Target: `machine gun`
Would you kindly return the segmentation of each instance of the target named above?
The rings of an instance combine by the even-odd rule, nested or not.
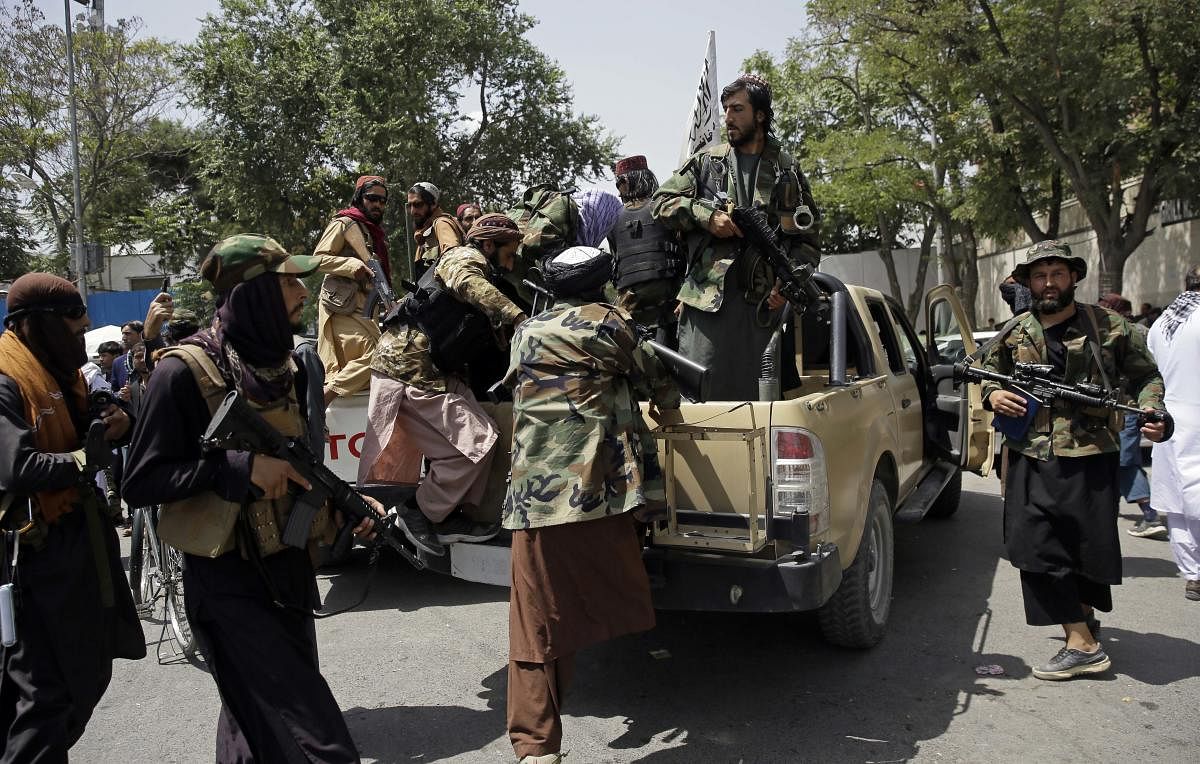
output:
[[[1041,403],[1050,404],[1056,399],[1072,402],[1079,405],[1100,408],[1137,415],[1139,428],[1148,422],[1165,423],[1164,441],[1172,436],[1174,429],[1173,417],[1166,411],[1145,412],[1135,407],[1120,403],[1117,389],[1106,390],[1099,385],[1088,383],[1067,384],[1050,378],[1053,369],[1052,365],[1021,362],[1015,363],[1013,374],[1007,375],[959,362],[954,365],[954,378],[956,382],[966,381],[970,382],[995,381],[1009,389],[1031,396]]]
[[[97,473],[112,466],[113,460],[113,448],[105,439],[106,426],[100,417],[111,404],[122,408],[121,401],[110,392],[105,390],[96,390],[89,393],[88,403],[90,422],[85,436],[83,449],[85,461],[81,468],[81,481],[86,484],[92,484]]]
[[[200,441],[203,449],[242,450],[275,457],[288,462],[313,486],[296,498],[281,541],[288,546],[305,548],[314,516],[328,500],[348,518],[343,534],[364,518],[372,518],[379,539],[397,552],[418,570],[427,567],[406,545],[404,535],[395,525],[395,509],[382,518],[349,484],[339,478],[311,452],[304,437],[286,437],[275,429],[247,404],[238,391],[230,391],[215,414]],[[343,535],[335,547],[345,543],[349,535]]]
[[[733,207],[728,213],[736,226],[741,230],[744,242],[768,260],[781,284],[780,292],[794,307],[799,315],[811,308],[823,309],[827,304],[823,299],[823,294],[813,279],[814,268],[810,265],[797,263],[792,259],[770,226],[766,212],[760,206],[750,207]]]
[[[381,303],[384,314],[390,313],[397,303],[397,298],[383,271],[382,266],[378,260],[372,259],[366,262],[372,273],[371,279],[373,287],[365,303],[363,316],[369,319],[374,317],[377,308]]]
[[[654,331],[651,327],[634,324],[640,339],[651,348],[675,381],[683,396],[693,402],[703,402],[707,399],[710,369],[677,352],[653,339]],[[553,294],[543,286],[525,278],[522,283],[534,293],[534,314],[553,305],[555,298]]]

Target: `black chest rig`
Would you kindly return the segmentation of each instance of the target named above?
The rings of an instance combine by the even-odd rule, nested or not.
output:
[[[417,289],[406,297],[398,308],[398,319],[421,330],[429,339],[431,356],[436,367],[445,374],[463,370],[471,356],[479,351],[481,344],[488,346],[496,344],[489,318],[477,307],[461,300],[436,278],[436,264],[423,273],[417,283]],[[489,273],[489,280],[496,284],[498,277],[493,267]]]
[[[613,230],[610,243],[616,256],[616,268],[615,285],[619,290],[650,280],[674,278],[681,274],[683,265],[679,247],[673,233],[652,218],[652,204],[647,202],[637,209],[623,209]]]

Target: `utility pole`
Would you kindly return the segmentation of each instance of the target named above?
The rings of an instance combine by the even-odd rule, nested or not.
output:
[[[82,214],[78,126],[76,104],[76,89],[74,55],[74,34],[70,6],[72,0],[64,0],[69,92],[69,115],[71,131],[73,183],[74,227],[74,260],[78,278],[78,288],[86,306],[88,294],[86,276],[87,265],[86,260]],[[84,5],[88,5],[87,0],[75,0]]]

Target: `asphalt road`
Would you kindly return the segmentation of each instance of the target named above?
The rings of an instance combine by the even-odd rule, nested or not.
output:
[[[565,710],[565,742],[571,762],[948,761],[1196,761],[1200,737],[1196,705],[1200,694],[1200,603],[1186,602],[1167,543],[1122,535],[1126,583],[1114,590],[1115,612],[1103,616],[1103,641],[1114,662],[1113,670],[1096,678],[1049,684],[1032,677],[1029,667],[1045,661],[1062,645],[1058,629],[1025,627],[1017,574],[1003,557],[1000,501],[995,480],[967,477],[962,508],[953,519],[897,527],[894,600],[888,634],[872,651],[848,651],[823,644],[812,615],[773,616],[660,613],[657,629],[583,651]],[[318,624],[322,666],[366,762],[502,762],[514,760],[504,732],[507,590],[412,571],[395,559],[384,559],[364,607]],[[202,668],[173,658],[166,643],[162,663],[154,659],[161,624],[145,622],[151,656],[140,662],[118,661],[112,683],[73,755],[84,762],[212,761],[218,702],[214,684]],[[337,574],[319,577],[330,606],[352,601],[360,591],[366,566],[361,558]],[[1004,675],[979,676],[976,666],[998,664]],[[1137,509],[1125,505],[1121,531],[1131,526]]]

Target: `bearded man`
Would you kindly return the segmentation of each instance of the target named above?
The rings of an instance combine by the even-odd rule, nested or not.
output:
[[[440,206],[441,189],[429,182],[423,181],[417,183],[410,188],[407,195],[407,208],[412,217],[417,248],[414,265],[414,280],[419,279],[447,250],[464,244],[464,229],[455,216],[443,210]]]
[[[15,643],[3,648],[3,676],[0,680],[0,757],[5,761],[66,761],[111,680],[113,658],[139,659],[146,654],[142,630],[124,575],[117,536],[95,486],[94,476],[109,446],[85,441],[95,415],[104,424],[104,441],[120,446],[131,427],[125,410],[111,403],[98,412],[90,412],[87,386],[80,368],[87,359],[83,337],[90,325],[84,301],[72,283],[52,274],[34,273],[17,278],[8,292],[5,331],[0,336],[0,542],[0,583],[12,586],[12,612],[0,605],[0,620],[15,630]]]
[[[157,529],[162,540],[183,552],[186,612],[223,702],[217,727],[217,761],[288,761],[357,762],[358,755],[337,704],[319,668],[313,610],[320,604],[311,556],[319,542],[331,540],[334,519],[326,506],[311,524],[307,549],[287,546],[280,540],[294,505],[292,486],[311,487],[289,462],[264,454],[201,447],[201,437],[227,393],[235,389],[271,426],[285,436],[298,437],[306,432],[304,404],[308,380],[293,359],[292,338],[309,294],[300,278],[315,271],[317,258],[290,255],[274,239],[246,233],[220,241],[201,264],[201,273],[219,295],[213,324],[163,353],[150,382],[130,449],[125,498],[131,506],[161,505]],[[367,518],[354,531],[360,535],[372,532]]]
[[[1010,453],[1004,493],[1004,538],[1009,560],[1020,572],[1027,624],[1062,626],[1067,644],[1033,674],[1040,679],[1059,680],[1106,671],[1112,662],[1097,639],[1100,625],[1093,611],[1112,611],[1111,585],[1121,583],[1122,565],[1117,523],[1119,494],[1118,471],[1122,417],[1060,399],[1040,403],[1024,392],[988,381],[981,386],[985,404],[1000,416],[1023,418],[1035,406],[1023,437],[1005,439]],[[1107,387],[1119,380],[1145,411],[1162,408],[1163,382],[1142,334],[1116,312],[1075,301],[1076,284],[1087,275],[1087,261],[1072,255],[1068,245],[1050,239],[1033,245],[1014,275],[1028,284],[1033,299],[1031,311],[1014,319],[1007,331],[985,346],[984,368],[1008,375],[1018,362],[1050,364],[1053,377],[1067,384],[1087,382]],[[1145,423],[1140,432],[1154,442],[1164,438],[1165,423]]]
[[[350,207],[339,211],[328,225],[314,251],[318,271],[325,274],[318,305],[318,353],[325,369],[323,396],[326,407],[337,397],[351,395],[365,388],[370,382],[370,358],[381,334],[375,318],[362,315],[371,289],[372,270],[367,263],[377,260],[390,283],[390,266],[386,233],[380,224],[389,199],[386,182],[380,176],[361,176],[356,183]]]

